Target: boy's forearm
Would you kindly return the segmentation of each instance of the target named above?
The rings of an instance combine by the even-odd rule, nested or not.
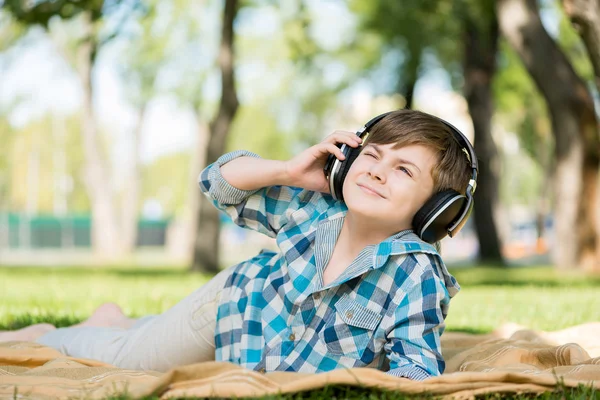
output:
[[[290,186],[291,184],[286,172],[284,161],[272,160],[244,156],[246,157],[240,157],[228,162],[220,167],[222,177],[231,185],[241,190],[254,190],[276,185],[283,185]]]

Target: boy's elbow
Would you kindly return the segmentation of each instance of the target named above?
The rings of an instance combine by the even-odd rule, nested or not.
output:
[[[209,177],[209,172],[212,166],[212,164],[208,166],[199,174],[198,179],[198,184],[200,189],[203,193],[207,193],[209,192],[211,187],[211,183]]]
[[[397,377],[402,377],[407,378],[413,380],[421,381],[433,376],[435,376],[417,365],[413,364],[407,364],[393,368],[386,372],[389,375]]]

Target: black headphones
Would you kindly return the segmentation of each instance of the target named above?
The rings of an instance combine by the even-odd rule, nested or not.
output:
[[[434,194],[421,208],[415,215],[412,222],[415,233],[423,240],[429,243],[437,242],[447,235],[453,237],[465,224],[473,208],[473,195],[475,191],[478,171],[478,165],[475,151],[467,138],[455,127],[449,123],[435,116],[431,116],[446,125],[466,153],[472,168],[472,176],[466,189],[466,195],[463,195],[452,189],[445,190]],[[329,155],[324,168],[325,175],[329,182],[331,195],[336,199],[343,201],[342,189],[344,180],[352,164],[361,151],[363,146],[355,148],[342,143],[341,150],[346,158],[342,161],[332,154]],[[364,127],[355,134],[364,139],[374,125],[394,111],[377,116],[366,123]]]

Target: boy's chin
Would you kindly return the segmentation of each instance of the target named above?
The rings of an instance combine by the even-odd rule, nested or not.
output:
[[[368,219],[374,221],[379,221],[384,224],[390,223],[389,214],[380,208],[374,207],[364,204],[347,204],[348,212],[357,217]]]
[[[357,210],[362,210],[377,209],[381,210],[386,207],[386,199],[361,192],[351,192],[347,194],[344,192],[344,199],[346,204],[349,208],[351,207]]]
[[[397,229],[398,232],[404,230],[401,226],[407,225],[403,219],[400,223],[390,211],[380,207],[376,207],[366,203],[366,202],[355,201],[353,202],[347,202],[346,204],[348,211],[353,217],[362,219],[371,224],[376,224],[382,227],[386,227],[393,230],[392,228],[401,227]],[[394,220],[399,222],[394,223]],[[404,229],[410,229],[409,227]]]

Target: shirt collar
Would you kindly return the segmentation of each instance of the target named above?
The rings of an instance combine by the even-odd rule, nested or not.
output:
[[[434,256],[437,261],[434,266],[439,277],[443,279],[451,297],[459,291],[460,287],[453,276],[449,273],[438,251],[435,246],[424,241],[411,229],[407,229],[394,234],[378,244],[367,246],[359,255],[366,256],[365,252],[371,252],[372,266],[371,268],[376,269],[381,268],[389,260],[390,256],[414,253],[426,253]],[[327,263],[343,224],[344,219],[347,213],[347,206],[342,202],[337,201],[330,205],[325,214],[325,218],[320,223],[317,231],[317,236],[321,236],[320,243],[329,242],[327,249],[324,254],[330,253],[319,262],[322,269]],[[330,240],[323,240],[324,236],[328,236]],[[326,235],[324,231],[329,231]]]

